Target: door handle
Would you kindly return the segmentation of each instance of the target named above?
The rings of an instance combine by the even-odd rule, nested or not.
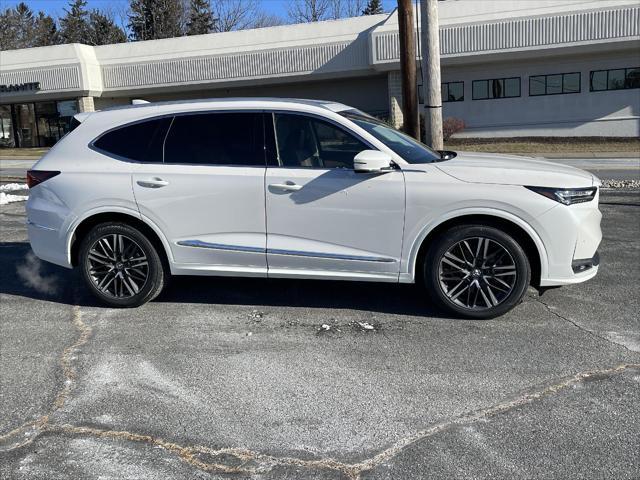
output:
[[[158,177],[153,177],[155,178],[144,180],[139,180],[136,182],[139,186],[147,188],[160,188],[169,185],[169,181],[165,181]]]
[[[298,185],[294,183],[287,183],[283,184],[270,184],[269,187],[273,189],[276,189],[284,191],[295,192],[300,190],[304,187],[302,185]]]

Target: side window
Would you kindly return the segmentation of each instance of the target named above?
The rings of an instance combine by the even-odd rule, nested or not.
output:
[[[250,112],[232,113],[226,112],[183,115],[175,116],[164,145],[164,162],[176,164],[235,165],[246,165],[265,166],[263,114]]]
[[[172,121],[170,117],[156,119],[140,122],[115,129],[103,135],[96,140],[93,145],[104,152],[126,158],[134,161],[160,163],[163,161],[162,156],[162,143],[165,137],[167,129]]]
[[[288,114],[275,114],[275,123],[278,157],[280,165],[287,167],[330,168],[353,169],[353,158],[360,152],[369,148],[365,144],[343,129],[330,123],[302,115]]]

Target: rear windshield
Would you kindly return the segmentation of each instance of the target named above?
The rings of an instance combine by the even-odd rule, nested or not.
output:
[[[383,122],[357,110],[348,110],[339,113],[343,116],[352,121],[382,142],[407,162],[413,164],[437,162],[441,160],[441,155],[426,145],[395,129]]]

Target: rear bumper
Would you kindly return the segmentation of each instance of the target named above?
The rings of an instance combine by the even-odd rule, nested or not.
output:
[[[36,256],[42,260],[67,268],[72,268],[66,253],[66,237],[60,235],[59,231],[27,220],[28,237],[32,249]]]

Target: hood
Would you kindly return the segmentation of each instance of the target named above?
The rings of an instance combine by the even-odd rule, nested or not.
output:
[[[458,156],[453,159],[434,164],[438,169],[451,176],[462,181],[474,183],[538,186],[565,188],[588,187],[594,185],[594,178],[592,174],[576,168],[559,164],[521,156],[484,153],[458,152]]]

